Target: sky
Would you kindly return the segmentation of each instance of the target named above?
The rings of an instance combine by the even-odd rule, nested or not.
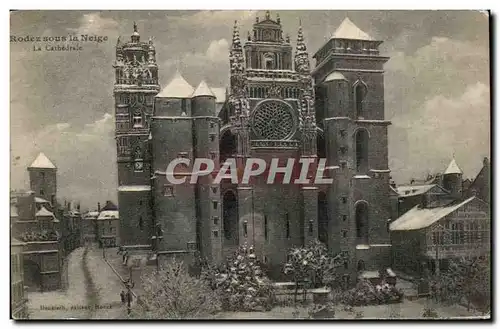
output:
[[[212,87],[227,87],[229,75],[228,53],[234,21],[238,21],[243,40],[257,17],[264,18],[265,11],[21,11],[10,13],[10,36],[61,36],[86,34],[107,37],[107,41],[83,43],[81,51],[67,52],[33,51],[31,42],[10,42],[10,109],[11,189],[27,189],[29,184],[26,168],[39,152],[43,152],[58,166],[58,199],[80,200],[83,207],[95,208],[97,202],[116,201],[117,174],[114,135],[113,68],[116,40],[121,35],[123,40],[130,38],[135,20],[143,41],[154,37],[161,85],[165,86],[178,69],[192,86],[204,79]],[[389,128],[389,165],[393,179],[400,184],[425,177],[430,173],[443,172],[453,156],[464,172],[464,177],[473,178],[481,168],[483,158],[490,155],[489,19],[485,14],[475,11],[271,11],[271,17],[280,16],[284,32],[295,42],[300,19],[311,56],[327,41],[344,18],[348,17],[361,29],[376,39],[384,41],[380,48],[382,55],[391,57],[385,66],[385,116],[392,124]]]

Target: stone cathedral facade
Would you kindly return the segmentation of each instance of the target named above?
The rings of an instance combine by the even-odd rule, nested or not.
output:
[[[145,253],[157,261],[176,255],[191,257],[196,251],[213,262],[218,262],[242,244],[253,245],[260,259],[272,270],[279,271],[289,248],[306,244],[316,239],[325,243],[332,254],[343,253],[349,261],[344,264],[345,278],[353,280],[359,271],[375,271],[390,265],[390,244],[387,223],[390,216],[387,126],[391,123],[384,118],[384,63],[389,59],[380,55],[378,48],[381,43],[362,31],[346,18],[328,41],[314,54],[315,66],[311,66],[302,28],[298,32],[295,48],[284,34],[279,16],[275,20],[268,12],[264,18],[257,17],[251,33],[243,41],[235,24],[229,57],[230,69],[230,83],[220,109],[214,91],[204,81],[195,89],[178,73],[164,89],[160,89],[153,41],[142,42],[136,27],[130,41],[123,43],[119,40],[116,49],[116,81],[114,86],[120,222],[121,247],[129,252]],[[260,158],[269,163],[276,158],[283,167],[289,158],[328,159],[324,176],[334,179],[332,184],[266,184],[265,178],[258,177],[249,184],[235,184],[228,179],[214,185],[212,176],[204,177],[195,184],[170,185],[166,178],[166,169],[169,162],[177,158],[188,158],[192,162],[181,171],[180,175],[189,175],[194,158],[213,158],[217,168],[228,158],[235,158],[240,168],[248,158]]]

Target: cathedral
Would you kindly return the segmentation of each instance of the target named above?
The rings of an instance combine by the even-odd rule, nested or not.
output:
[[[346,18],[329,39],[312,57],[316,61],[312,67],[302,28],[298,29],[295,49],[284,35],[280,18],[273,18],[267,11],[264,17],[257,17],[251,33],[242,41],[236,21],[229,54],[230,82],[224,94],[210,87],[203,81],[196,87],[191,86],[179,73],[162,89],[159,84],[159,73],[152,39],[141,41],[136,25],[129,41],[117,43],[114,88],[121,248],[129,253],[144,253],[157,262],[173,257],[191,257],[197,253],[212,262],[218,262],[244,244],[253,245],[260,260],[272,271],[279,272],[290,248],[305,245],[317,239],[324,243],[332,254],[342,253],[348,259],[342,269],[346,280],[353,280],[360,270],[375,271],[390,266],[390,241],[387,224],[390,217],[387,126],[391,123],[384,118],[384,63],[389,59],[379,54],[380,41],[374,39]],[[189,158],[191,163],[175,175],[188,175],[195,158],[211,158],[218,168],[229,158],[237,159],[238,167],[250,158],[260,158],[269,163],[275,158],[283,167],[288,159],[326,159],[325,176],[334,179],[332,184],[269,184],[259,177],[250,184],[235,183],[227,179],[214,185],[212,175],[201,177],[196,184],[171,185],[166,178],[168,163],[178,158]]]

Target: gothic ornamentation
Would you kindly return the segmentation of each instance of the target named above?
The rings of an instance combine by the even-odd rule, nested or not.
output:
[[[290,138],[294,131],[294,121],[291,108],[285,103],[273,100],[269,100],[262,103],[253,113],[252,122],[253,131],[258,139],[277,140],[282,140]]]

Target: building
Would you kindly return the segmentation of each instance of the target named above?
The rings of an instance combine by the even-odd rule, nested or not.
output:
[[[389,58],[380,55],[378,48],[381,43],[362,31],[346,18],[328,41],[314,54],[315,66],[312,70],[302,28],[298,30],[296,51],[284,34],[280,18],[273,19],[268,12],[262,21],[258,17],[244,45],[235,24],[230,52],[230,82],[223,105],[221,91],[215,92],[203,80],[195,89],[178,73],[166,87],[160,88],[153,41],[141,42],[136,24],[130,41],[124,43],[119,39],[116,49],[114,97],[115,101],[119,205],[121,247],[129,253],[155,251],[155,256],[184,255],[189,258],[196,251],[215,263],[244,243],[254,245],[259,258],[276,272],[280,272],[288,249],[318,239],[325,243],[332,253],[343,253],[349,261],[345,265],[345,278],[352,281],[359,271],[377,270],[390,265],[390,243],[387,221],[390,217],[387,127],[390,123],[384,116],[384,94],[383,65]],[[165,178],[167,165],[174,159],[186,158],[192,161],[185,169],[185,175],[191,171],[193,159],[201,157],[214,159],[218,168],[227,158],[236,157],[240,167],[247,158],[278,159],[280,167],[290,158],[314,161],[326,157],[326,176],[333,179],[334,184],[270,185],[259,177],[251,184],[241,184],[226,180],[214,185],[211,175],[198,180],[198,184],[171,185]]]
[[[11,261],[10,267],[11,271],[10,281],[11,285],[11,317],[14,319],[27,319],[28,317],[27,299],[24,294],[24,285],[25,287],[24,278],[23,251],[25,243],[13,238],[10,243],[11,247],[10,257]]]
[[[96,242],[97,240],[97,226],[96,219],[97,219],[99,215],[99,211],[89,211],[82,216],[82,227],[81,225],[82,233],[82,238],[83,244],[87,244],[89,243]]]
[[[491,224],[490,205],[478,197],[472,196],[464,199],[462,171],[453,158],[446,170],[430,182],[435,184],[399,186],[395,189],[399,195],[399,217],[390,223],[391,241],[393,248],[393,267],[401,271],[418,275],[423,275],[425,269],[436,270],[437,266],[445,268],[448,260],[461,257],[474,257],[486,255],[490,250],[490,230]]]
[[[488,203],[490,203],[491,194],[490,181],[491,177],[490,176],[490,164],[489,159],[485,157],[483,160],[483,166],[482,168],[476,177],[470,184],[466,189],[464,186],[464,193],[466,197],[475,196]]]
[[[487,255],[490,250],[490,237],[491,217],[489,204],[476,197],[471,197],[463,201],[456,201],[448,205],[430,208],[416,206],[390,224],[391,235],[393,248],[393,268],[410,274],[423,275],[427,268],[433,273],[436,269],[436,263],[442,269],[446,268],[448,260],[463,257],[475,257]]]
[[[62,210],[58,208],[56,200],[57,190],[56,177],[57,167],[41,152],[28,168],[31,191],[11,193],[11,236],[25,243],[23,251],[24,275],[26,286],[32,290],[55,290],[61,288],[61,272],[63,249],[60,218],[62,218]],[[47,196],[50,201],[44,198]]]
[[[96,221],[97,233],[96,237],[98,242],[100,246],[105,248],[112,247],[119,245],[119,239],[118,234],[120,225],[119,214],[118,210],[102,210],[99,214],[95,221]]]

